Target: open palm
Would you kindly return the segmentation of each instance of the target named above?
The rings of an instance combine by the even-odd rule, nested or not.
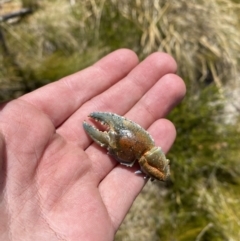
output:
[[[132,173],[139,167],[127,168],[120,165],[103,150],[93,143],[83,130],[82,123],[87,117],[90,112],[99,111],[114,112],[127,117],[140,124],[150,132],[156,142],[166,153],[175,139],[175,130],[173,125],[163,117],[184,97],[185,87],[181,79],[174,74],[176,70],[176,64],[171,57],[163,53],[154,53],[140,63],[134,53],[129,50],[122,49],[114,52],[105,57],[92,66],[84,70],[45,86],[18,99],[0,105],[0,239],[5,241],[12,240],[63,240],[67,241],[84,240],[113,240],[115,234],[131,205],[145,183],[143,176]]]

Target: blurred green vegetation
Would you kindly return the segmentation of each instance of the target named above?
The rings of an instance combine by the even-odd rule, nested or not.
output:
[[[159,229],[159,233],[168,240],[238,240],[240,233],[240,219],[236,214],[240,212],[240,207],[238,199],[240,193],[239,184],[240,186],[239,142],[240,140],[239,131],[232,126],[225,123],[224,114],[224,107],[221,102],[217,102],[219,93],[215,86],[211,86],[203,89],[197,98],[192,98],[188,95],[181,105],[171,113],[170,118],[176,124],[178,136],[169,156],[172,162],[172,178],[168,188],[168,195],[166,195],[167,205],[164,209],[169,209],[169,216],[165,223]],[[201,239],[197,238],[201,234]]]
[[[32,7],[33,13],[18,18],[0,22],[0,100],[9,100],[62,77],[77,71],[93,63],[102,56],[115,49],[124,47],[134,50],[141,60],[154,51],[164,51],[173,55],[179,65],[178,74],[185,80],[188,91],[186,99],[168,116],[176,126],[178,135],[175,143],[168,156],[171,161],[171,180],[165,184],[159,183],[148,183],[135,202],[116,236],[116,240],[177,240],[182,241],[199,240],[240,240],[240,204],[239,200],[240,190],[240,158],[239,145],[240,141],[239,108],[234,108],[239,102],[238,94],[234,96],[235,91],[240,90],[240,54],[240,0],[202,0],[194,1],[180,0],[155,1],[133,0],[104,0],[68,1],[58,0],[48,1],[18,0],[2,3],[0,15],[4,15],[23,7]],[[9,9],[5,11],[7,4]]]

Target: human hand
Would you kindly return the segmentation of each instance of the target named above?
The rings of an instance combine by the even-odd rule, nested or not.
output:
[[[91,112],[96,111],[114,112],[124,116],[138,123],[150,132],[157,144],[167,153],[175,138],[175,129],[171,122],[163,118],[183,97],[185,93],[185,86],[182,80],[175,74],[176,68],[176,63],[169,55],[162,53],[155,53],[146,58],[143,62],[139,63],[135,54],[131,50],[122,49],[109,54],[92,66],[79,72],[43,87],[12,101],[0,105],[0,240],[38,240],[59,240],[69,241],[80,240],[106,241],[113,239],[116,232],[134,200],[146,182],[142,177],[133,173],[138,167],[128,168],[120,165],[89,139],[82,126],[83,122]]]

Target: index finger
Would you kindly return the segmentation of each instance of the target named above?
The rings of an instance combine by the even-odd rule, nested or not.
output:
[[[120,80],[128,74],[138,63],[138,58],[134,52],[126,49],[121,49],[111,53],[100,60],[94,65],[76,73],[66,77],[56,82],[47,85],[19,98],[32,104],[50,117],[55,127],[59,126],[62,123],[80,107],[84,103],[93,97],[101,93]]]

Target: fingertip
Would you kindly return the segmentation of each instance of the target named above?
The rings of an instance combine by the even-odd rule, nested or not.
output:
[[[118,63],[119,67],[124,71],[125,69],[126,73],[127,73],[139,63],[139,60],[137,54],[133,51],[132,50],[123,48],[124,49],[119,49],[112,52],[107,55],[101,59],[101,60],[94,64],[96,66],[98,66],[102,68],[103,69],[109,68],[109,66],[110,66],[110,70],[112,69],[111,67],[113,63],[117,63]],[[112,64],[109,65],[109,63],[112,63]]]
[[[113,52],[115,54],[118,56],[119,60],[122,60],[123,63],[127,57],[128,60],[130,60],[136,63],[136,65],[139,61],[139,59],[136,53],[130,49],[124,48],[120,49],[119,49]]]
[[[176,102],[180,102],[184,97],[186,93],[186,87],[185,83],[181,77],[175,74],[170,73],[166,75],[162,78],[162,82],[163,80],[165,84],[165,87],[167,90],[170,89],[172,90],[171,93],[174,94],[175,99],[176,97]]]
[[[145,59],[146,60],[148,60],[150,65],[153,65],[157,67],[159,66],[159,69],[164,69],[165,71],[165,73],[176,73],[177,69],[177,64],[174,58],[170,55],[166,53],[162,52],[154,52]]]
[[[151,135],[155,141],[155,143],[156,145],[161,147],[166,154],[170,149],[175,140],[177,134],[176,129],[173,123],[170,121],[166,119],[160,119],[156,121],[149,127],[149,129],[148,130]]]

